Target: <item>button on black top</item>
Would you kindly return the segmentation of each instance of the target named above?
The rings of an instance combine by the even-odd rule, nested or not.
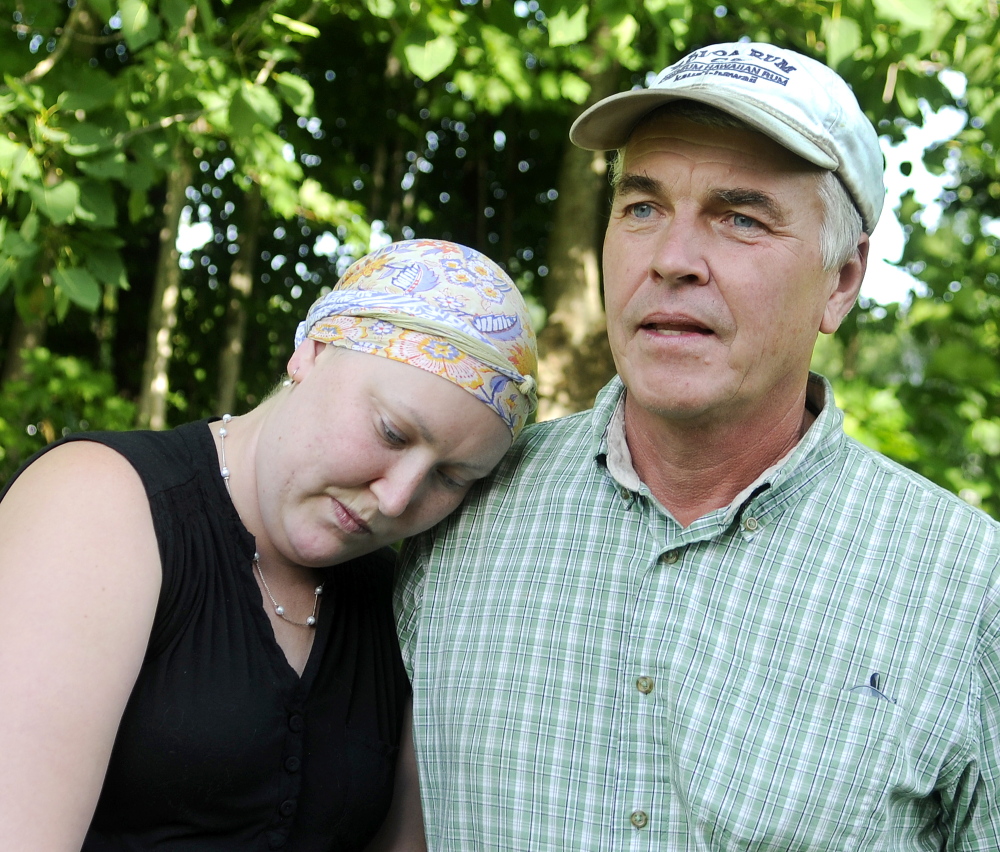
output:
[[[302,715],[294,715],[289,718],[288,724],[291,731],[297,733],[302,731],[304,726]]]
[[[300,769],[301,761],[297,756],[290,756],[285,761],[285,769],[289,772],[296,772]]]

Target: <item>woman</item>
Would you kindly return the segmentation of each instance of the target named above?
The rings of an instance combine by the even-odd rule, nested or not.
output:
[[[383,546],[427,528],[456,508],[471,484],[494,468],[534,405],[535,344],[523,301],[506,275],[483,255],[452,243],[419,240],[390,245],[353,264],[331,293],[315,302],[299,329],[283,387],[247,415],[189,424],[169,432],[99,433],[72,436],[37,455],[10,484],[0,504],[0,599],[9,605],[0,625],[0,823],[5,847],[35,851],[167,848],[193,850],[423,848],[409,720],[408,684],[400,661],[389,600],[393,563]]]

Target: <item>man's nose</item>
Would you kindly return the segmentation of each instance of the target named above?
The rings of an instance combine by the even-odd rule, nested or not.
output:
[[[650,261],[651,278],[666,284],[704,284],[708,282],[710,274],[705,252],[705,241],[704,226],[692,213],[676,210],[657,236]]]

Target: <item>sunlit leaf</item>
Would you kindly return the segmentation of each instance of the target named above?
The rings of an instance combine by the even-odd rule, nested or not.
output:
[[[51,221],[55,224],[64,224],[72,219],[80,199],[80,190],[78,184],[71,180],[66,180],[51,187],[38,184],[31,185],[28,190],[31,197],[38,209]]]
[[[446,35],[440,35],[432,40],[421,43],[415,43],[407,44],[404,48],[404,53],[410,70],[422,80],[429,81],[433,79],[450,66],[457,53],[457,48],[453,37]]]
[[[835,69],[842,61],[851,57],[860,46],[862,41],[860,25],[855,19],[844,17],[825,20],[825,39],[827,48],[826,63]]]
[[[271,92],[263,87],[246,82],[235,93],[230,105],[229,120],[234,132],[240,135],[248,136],[252,134],[255,125],[259,123],[265,127],[272,127],[280,120],[281,114],[280,104]]]
[[[53,270],[53,281],[73,303],[89,311],[95,311],[100,304],[102,294],[100,285],[94,277],[85,269],[77,267],[64,268],[60,267]]]
[[[934,0],[874,0],[875,9],[879,17],[884,19],[898,22],[904,31],[921,32],[931,27],[934,21]]]
[[[279,13],[274,13],[271,18],[275,23],[284,27],[297,35],[307,38],[317,38],[321,35],[321,31],[317,28],[304,22],[284,15]]]
[[[314,102],[314,94],[313,89],[309,82],[294,74],[288,73],[277,73],[274,78],[282,97],[285,101],[297,115],[306,117],[312,114]]]
[[[119,7],[119,12],[122,22],[122,34],[129,49],[135,52],[159,38],[161,31],[161,23],[159,19],[150,9],[147,3],[142,0],[121,0]]]
[[[396,7],[395,0],[365,0],[365,5],[371,14],[378,18],[389,19],[395,14]]]
[[[587,4],[582,4],[571,16],[564,7],[555,15],[548,18],[546,22],[549,34],[549,43],[551,47],[567,46],[579,43],[586,38],[587,30],[587,16],[588,8]]]

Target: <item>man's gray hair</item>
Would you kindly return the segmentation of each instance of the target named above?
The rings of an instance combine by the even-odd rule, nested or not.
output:
[[[834,172],[816,167],[819,171],[817,189],[824,213],[819,239],[822,263],[827,271],[841,267],[854,255],[863,227],[861,216],[845,187]],[[706,126],[730,128],[760,132],[742,120],[712,106],[689,100],[676,100],[658,108],[645,116],[636,127],[641,126],[655,116],[669,114]],[[611,166],[610,177],[612,188],[616,191],[622,175],[627,143],[616,154]]]

